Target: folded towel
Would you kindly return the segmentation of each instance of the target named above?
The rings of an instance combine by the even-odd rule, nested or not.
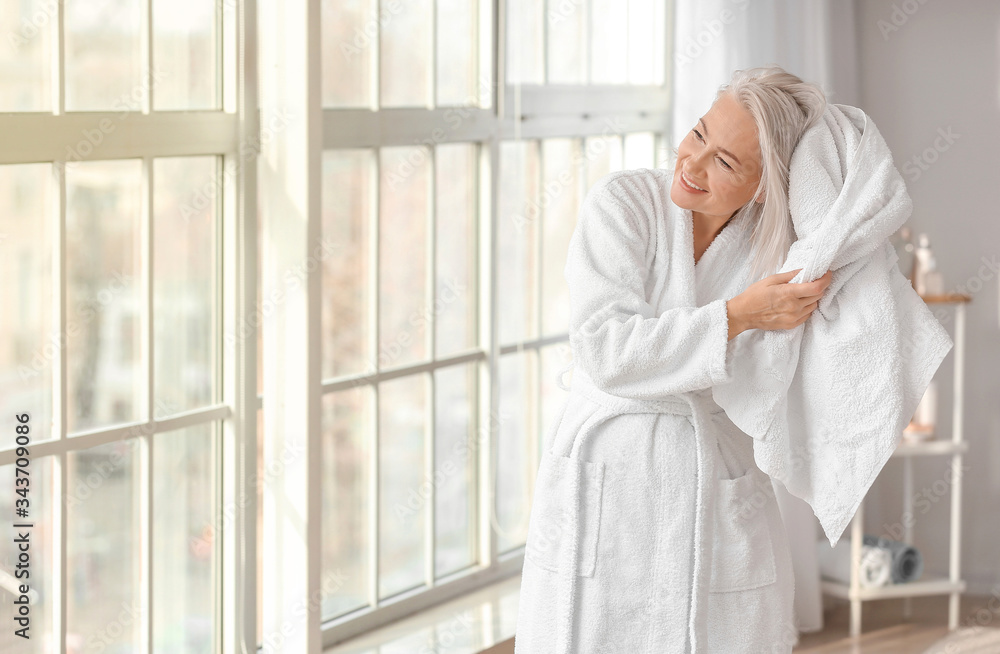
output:
[[[889,552],[891,556],[891,582],[895,584],[915,581],[920,578],[923,570],[923,562],[921,552],[911,545],[902,542],[869,535],[864,535],[863,540],[864,545],[876,547]]]
[[[737,426],[753,437],[757,466],[811,506],[834,547],[873,482],[893,452],[931,378],[954,343],[899,270],[895,250],[888,238],[908,219],[913,206],[889,149],[873,122],[860,108],[830,103],[822,119],[804,133],[792,154],[789,172],[789,208],[796,236],[780,272],[802,269],[791,282],[809,282],[832,270],[832,280],[812,315],[800,327],[784,330],[747,330],[733,339],[731,379],[713,387],[713,397]]]
[[[860,588],[870,588],[885,586],[891,582],[892,552],[885,548],[862,544],[861,557],[858,571]],[[816,541],[817,554],[821,576],[845,584],[850,584],[851,566],[851,539],[843,539],[835,547],[831,547],[823,540]]]

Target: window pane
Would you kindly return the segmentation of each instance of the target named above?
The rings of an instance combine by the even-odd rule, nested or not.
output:
[[[474,561],[476,501],[475,470],[477,451],[477,431],[472,421],[475,414],[476,388],[478,365],[471,363],[435,371],[435,503],[436,533],[435,576],[441,577],[471,565]]]
[[[555,421],[563,402],[568,398],[568,391],[563,390],[557,385],[556,380],[559,371],[572,361],[572,352],[568,342],[564,342],[541,349],[541,370],[540,393],[541,431],[538,441],[538,449],[537,454],[540,462],[541,454],[553,444],[547,440],[554,437]],[[562,383],[567,387],[571,386],[573,367],[562,376]]]
[[[543,63],[543,28],[545,17],[545,0],[508,0],[508,9],[507,52],[507,84],[540,84],[544,82]]]
[[[378,0],[323,0],[321,9],[322,85],[324,107],[362,107],[371,103],[371,73],[373,50],[379,30]]]
[[[430,72],[432,0],[407,0],[396,4],[387,5],[384,12],[385,16],[381,21],[381,106],[426,106],[430,101]]]
[[[611,172],[622,170],[623,163],[622,140],[620,136],[598,136],[585,139],[585,145],[587,165],[587,185],[588,189],[603,176]]]
[[[154,69],[158,74],[153,101],[156,110],[214,109],[218,107],[216,83],[218,77],[216,3],[211,0],[153,0],[154,55]]]
[[[368,150],[337,150],[323,152],[322,239],[334,254],[322,260],[322,376],[326,378],[375,370],[375,364],[370,346],[372,325],[369,317],[371,304],[370,287],[373,270],[370,258],[370,229],[374,200],[374,153]]]
[[[559,84],[568,83],[586,83],[586,62],[587,54],[584,49],[585,45],[586,3],[563,0],[547,0],[546,18],[547,22],[547,47],[548,61],[547,82]]]
[[[396,147],[382,149],[381,154],[380,212],[380,278],[379,301],[380,318],[378,358],[380,368],[393,367],[428,357],[426,323],[427,225],[431,169],[427,147]]]
[[[211,404],[216,396],[215,362],[219,359],[217,305],[218,266],[216,236],[218,177],[216,157],[159,158],[154,161],[154,366],[155,416],[159,418]]]
[[[550,139],[543,142],[544,177],[543,182],[544,196],[542,248],[542,303],[543,335],[567,333],[569,320],[569,297],[564,271],[569,242],[577,222],[582,191],[583,160],[578,139]]]
[[[53,628],[53,617],[58,609],[58,597],[54,586],[53,531],[50,526],[53,522],[52,506],[54,465],[51,457],[30,459],[27,476],[17,475],[13,465],[0,466],[0,488],[9,490],[0,494],[0,512],[5,518],[5,531],[11,535],[0,540],[0,575],[7,577],[0,593],[0,618],[5,626],[0,631],[0,651],[22,654],[47,654],[54,651],[49,635]],[[26,626],[13,622],[16,616],[14,600],[20,598],[20,592],[13,594],[15,580],[20,584],[28,584],[29,630],[30,639],[26,640],[15,635],[14,630]],[[26,531],[30,540],[29,561],[29,578],[16,579],[20,552],[14,539]],[[15,479],[30,479],[26,499],[15,494]],[[25,530],[11,526],[22,522],[35,525]],[[16,517],[15,509],[24,509],[28,515]],[[14,504],[25,499],[27,503]]]
[[[121,110],[127,109],[140,110],[148,89],[141,78],[142,62],[140,46],[142,0],[65,0],[65,107],[70,111]]]
[[[219,577],[217,536],[231,517],[217,512],[217,498],[214,425],[206,424],[175,432],[158,434],[154,440],[153,459],[154,473],[153,522],[153,650],[158,652],[211,653],[216,626],[214,602],[215,582]]]
[[[69,431],[77,431],[139,419],[146,384],[141,375],[141,357],[140,227],[141,162],[137,160],[88,162],[67,165],[66,255],[67,279],[66,295],[68,392],[67,407]]]
[[[0,48],[0,111],[51,111],[51,41],[52,25],[56,18],[56,4],[50,0],[0,0],[0,33],[6,35],[6,45]]]
[[[591,0],[592,5],[591,34],[591,82],[597,84],[611,84],[626,83],[628,79],[628,15],[620,0]]]
[[[624,139],[625,143],[624,145],[625,169],[647,168],[651,168],[655,166],[654,148],[654,137],[652,133],[635,133],[631,134],[627,134]]]
[[[501,165],[498,204],[498,270],[503,270],[504,282],[498,286],[499,319],[499,340],[502,345],[536,336],[537,298],[537,279],[536,232],[540,215],[538,191],[540,173],[537,142],[501,142]]]
[[[476,342],[475,298],[476,294],[475,265],[475,183],[477,172],[477,147],[468,144],[438,145],[435,160],[436,211],[437,221],[436,237],[437,243],[436,295],[433,310],[436,338],[436,356],[443,357],[472,348]]]
[[[470,0],[437,0],[437,81],[436,101],[438,105],[479,105],[477,89],[477,70],[479,61],[478,44],[478,22],[477,2]]]
[[[498,448],[496,505],[498,529],[498,551],[502,553],[524,544],[526,536],[530,510],[529,469],[533,475],[539,461],[534,461],[529,448],[529,435],[535,430],[536,386],[534,382],[537,359],[533,350],[522,353],[503,355],[499,363],[500,388],[498,413],[500,417],[497,434]]]
[[[655,5],[659,4],[660,0],[627,0],[628,4],[629,29],[628,46],[629,63],[628,68],[629,82],[633,84],[654,84],[654,71],[656,67],[655,58],[663,56],[661,47],[658,52],[656,40],[657,32],[655,21],[663,15],[656,11]]]
[[[383,382],[379,388],[379,598],[385,598],[424,583],[426,506],[424,498],[427,484],[424,459],[427,409],[427,387],[425,374]]]
[[[0,314],[0,441],[0,448],[14,447],[15,443],[15,413],[27,412],[31,415],[31,436],[33,443],[52,438],[52,369],[59,356],[61,339],[53,322],[52,299],[53,289],[51,271],[53,241],[51,233],[48,201],[50,168],[48,164],[0,166],[0,279],[4,280],[4,309]]]
[[[264,423],[263,409],[258,409],[257,414],[257,422],[256,477],[253,485],[256,496],[256,519],[257,523],[256,532],[256,548],[257,554],[256,577],[256,641],[260,646],[263,636],[263,583],[264,577],[263,562],[264,558],[263,539],[263,505],[264,501],[263,494],[265,474],[264,465],[264,450],[263,445]]]
[[[370,559],[370,507],[374,499],[370,493],[371,433],[372,389],[366,386],[324,395],[322,403],[322,466],[322,512],[323,527],[322,550],[323,579],[343,573],[342,582],[335,586],[323,584],[322,619],[330,619],[368,604],[370,591],[368,581],[372,563]]]
[[[67,533],[67,646],[74,651],[80,651],[86,643],[100,642],[106,645],[108,651],[139,651],[140,627],[145,609],[139,593],[141,570],[138,548],[140,543],[140,487],[138,469],[139,439],[130,439],[68,454]]]

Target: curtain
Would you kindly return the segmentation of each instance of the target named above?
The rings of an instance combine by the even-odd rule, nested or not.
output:
[[[735,69],[774,64],[823,88],[829,102],[856,105],[858,94],[854,0],[675,0],[672,71],[673,104],[670,147],[675,147],[710,107],[720,86],[726,84]],[[788,493],[779,482],[772,481],[789,540],[796,582],[795,613],[800,632],[819,631],[823,626],[822,601],[817,554],[817,541],[821,533],[816,518],[808,504]]]

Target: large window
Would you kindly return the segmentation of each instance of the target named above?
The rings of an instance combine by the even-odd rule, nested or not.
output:
[[[0,630],[0,651],[227,652],[339,640],[519,571],[542,435],[564,397],[554,377],[569,360],[564,259],[583,196],[598,177],[617,169],[659,165],[668,131],[670,2],[660,0],[0,0],[0,130],[0,289],[0,515],[15,515],[18,416],[30,415],[31,594],[32,640]],[[16,544],[0,540],[0,619],[10,626],[18,591]]]
[[[583,196],[594,181],[614,169],[657,166],[668,124],[669,93],[664,75],[670,6],[664,1],[429,0],[397,3],[324,1],[322,26],[322,235],[339,255],[325,261],[322,280],[322,569],[326,578],[342,570],[347,578],[323,596],[322,615],[329,644],[411,609],[520,570],[534,478],[541,452],[542,434],[565,395],[555,384],[555,373],[571,360],[567,340],[568,298],[563,274],[566,252]]]
[[[235,286],[223,280],[233,275],[240,176],[222,173],[238,159],[241,124],[236,95],[244,75],[234,58],[239,14],[234,2],[151,0],[4,0],[0,5],[4,45],[0,53],[0,122],[5,144],[0,150],[0,457],[0,508],[7,536],[0,540],[0,605],[3,609],[0,651],[21,652],[216,652],[236,635],[236,620],[224,625],[223,605],[236,606],[232,582],[223,575],[224,560],[236,551],[237,531],[223,534],[219,517],[232,490],[225,488],[223,438],[234,436],[237,401],[230,383],[247,363],[222,346]],[[30,582],[30,640],[13,634],[23,582]],[[24,577],[22,550],[10,535],[12,520],[30,524],[29,577]],[[27,458],[14,437],[27,414]]]

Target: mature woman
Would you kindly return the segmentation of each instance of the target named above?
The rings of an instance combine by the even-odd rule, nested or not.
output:
[[[588,193],[570,247],[565,272],[570,285],[570,337],[575,365],[572,388],[556,422],[549,426],[529,523],[515,643],[516,654],[699,652],[789,652],[798,638],[793,616],[793,576],[784,529],[769,479],[755,464],[751,440],[712,399],[711,387],[728,380],[733,340],[742,331],[790,329],[807,320],[830,281],[830,273],[809,283],[788,283],[797,271],[769,275],[781,265],[794,237],[788,209],[788,166],[795,144],[827,107],[822,90],[776,67],[739,71],[681,143],[670,168],[629,170],[604,176]],[[716,484],[709,494],[698,491],[706,476]],[[693,411],[694,402],[704,403],[705,413]]]

